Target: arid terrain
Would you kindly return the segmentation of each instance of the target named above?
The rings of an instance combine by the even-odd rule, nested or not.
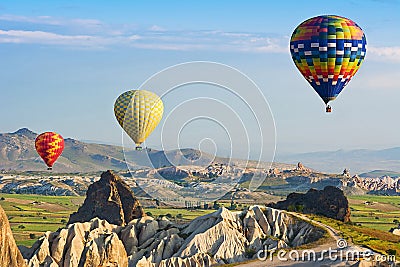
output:
[[[245,266],[263,266],[255,254],[266,246],[289,250],[295,248],[303,249],[312,248],[321,251],[342,238],[349,244],[347,250],[364,251],[369,248],[377,255],[400,255],[400,228],[400,180],[395,172],[378,170],[359,174],[350,173],[347,169],[337,174],[324,173],[307,167],[302,164],[262,163],[213,157],[200,151],[191,149],[168,151],[130,151],[131,165],[118,165],[116,159],[123,161],[124,156],[121,148],[107,145],[90,144],[70,139],[66,140],[67,152],[54,172],[46,172],[29,144],[35,134],[25,128],[16,132],[0,135],[0,146],[3,158],[0,179],[0,204],[7,216],[13,236],[29,266],[77,266],[81,264],[108,264],[115,263],[119,266],[206,266],[247,262]],[[68,149],[80,151],[81,160],[73,162],[68,158]],[[250,191],[250,185],[256,176],[264,179],[256,191]],[[297,266],[297,262],[283,264],[275,261],[276,266]],[[100,172],[103,167],[115,168],[114,172]],[[101,153],[114,154],[112,158],[103,157]],[[68,172],[69,168],[79,169],[79,172]],[[358,260],[346,264],[359,264]]]
[[[257,261],[257,252],[265,247],[288,250],[299,247],[299,251],[312,248],[317,252],[334,245],[341,237],[349,244],[345,251],[364,251],[371,249],[378,255],[396,254],[400,252],[399,242],[400,238],[386,230],[390,222],[384,230],[379,223],[374,224],[370,216],[383,216],[389,222],[389,216],[397,217],[399,203],[397,197],[374,196],[372,202],[362,201],[367,196],[353,196],[349,198],[350,221],[345,222],[313,214],[302,214],[299,210],[309,213],[307,201],[292,207],[289,201],[287,208],[293,207],[295,211],[283,211],[263,206],[251,205],[238,201],[232,206],[231,200],[220,200],[215,207],[174,208],[157,204],[145,198],[137,197],[138,202],[143,201],[144,212],[138,213],[139,204],[134,204],[136,197],[130,189],[124,178],[119,178],[111,172],[106,172],[89,187],[86,199],[81,196],[45,196],[30,194],[2,194],[0,203],[7,215],[13,234],[20,249],[29,266],[40,266],[44,264],[58,266],[78,266],[79,262],[117,263],[117,266],[209,266],[216,264],[247,262],[244,266],[263,266],[264,262]],[[273,263],[277,266],[289,266],[300,262],[287,262],[283,264],[275,259]],[[360,260],[352,260],[347,264],[358,264]],[[341,197],[339,195],[331,200],[323,200],[328,202]],[[329,264],[329,258],[322,261]]]

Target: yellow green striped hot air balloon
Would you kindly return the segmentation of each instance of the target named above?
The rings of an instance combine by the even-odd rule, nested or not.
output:
[[[114,113],[119,124],[135,143],[137,150],[141,150],[141,145],[157,126],[162,119],[163,111],[163,103],[159,96],[151,92],[144,90],[130,90],[120,95],[115,102],[114,107]]]

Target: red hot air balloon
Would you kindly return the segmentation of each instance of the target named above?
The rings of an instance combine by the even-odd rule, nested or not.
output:
[[[35,145],[37,152],[44,161],[48,167],[48,170],[51,170],[53,165],[58,158],[61,154],[64,148],[64,140],[62,136],[54,132],[44,132],[37,137],[35,141]]]

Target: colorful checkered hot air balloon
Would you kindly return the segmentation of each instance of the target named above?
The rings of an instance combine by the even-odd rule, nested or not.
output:
[[[115,102],[114,111],[116,118],[118,122],[124,130],[136,144],[136,149],[141,150],[140,146],[156,127],[162,119],[163,111],[163,104],[161,99],[154,93],[144,90],[131,90],[120,95]]]
[[[291,37],[290,44],[290,51],[294,62],[301,73],[327,105],[326,111],[330,113],[331,109],[327,102],[334,100],[357,72],[364,59],[366,52],[366,39],[362,30],[356,23],[349,19],[343,17],[331,15],[325,15],[308,19],[299,25],[294,31]]]
[[[61,154],[64,148],[64,140],[62,136],[54,132],[44,132],[37,137],[35,141],[35,145],[37,152],[44,161],[48,167],[48,170],[51,170],[53,165],[58,158]]]

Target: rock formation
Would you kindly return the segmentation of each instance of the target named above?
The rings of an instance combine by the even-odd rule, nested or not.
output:
[[[273,177],[278,177],[278,175],[282,172],[277,168],[270,168],[267,172],[268,176]]]
[[[400,178],[393,178],[389,176],[385,176],[376,178],[361,178],[357,176],[353,176],[351,179],[351,182],[358,187],[362,189],[367,191],[372,194],[397,195],[400,195]]]
[[[0,205],[0,266],[8,266],[13,267],[11,266],[25,267],[26,265],[24,260],[16,244],[12,234],[8,219],[4,211]]]
[[[241,212],[232,212],[224,208],[212,213],[197,218],[187,225],[183,226],[175,225],[164,217],[156,219],[146,216],[133,220],[124,226],[110,224],[106,221],[96,218],[88,222],[70,224],[65,228],[53,233],[48,232],[42,237],[29,249],[23,249],[23,255],[28,261],[29,267],[50,266],[78,266],[169,267],[207,267],[212,265],[242,261],[254,257],[256,252],[268,244],[269,249],[278,248],[293,247],[314,241],[323,236],[324,231],[308,223],[293,217],[285,212],[267,207],[255,206]]]
[[[100,180],[90,185],[87,191],[85,200],[82,206],[75,213],[71,214],[68,224],[79,222],[87,222],[94,218],[98,218],[103,219],[112,224],[119,225],[124,225],[137,218],[144,216],[144,212],[138,200],[134,196],[132,191],[128,185],[117,175],[111,171],[107,171],[102,174]]]
[[[343,191],[338,188],[331,186],[327,186],[322,190],[310,189],[306,194],[298,193],[292,193],[288,195],[286,200],[280,201],[276,203],[272,203],[268,205],[275,208],[306,213],[318,214],[321,215],[346,222],[350,221],[350,211],[348,201],[343,192]]]
[[[178,180],[186,178],[189,176],[189,172],[186,170],[179,168],[175,166],[169,166],[171,167],[166,167],[154,170],[149,172],[148,177],[152,177],[156,174],[160,175],[161,177],[165,179]]]
[[[305,169],[304,165],[300,162],[298,162],[296,170],[302,171],[300,170],[305,170]]]
[[[297,172],[306,173],[311,172],[311,169],[305,167],[302,162],[298,162],[295,169],[290,171],[293,172]]]
[[[28,262],[29,267],[49,266],[113,266],[128,267],[128,258],[123,244],[117,234],[122,227],[115,225],[110,225],[107,221],[96,218],[89,222],[72,224],[65,228],[53,233],[48,232],[42,237],[29,249],[21,249],[24,258],[29,259]]]
[[[396,235],[400,236],[400,225],[396,228],[392,228],[388,231],[390,232],[395,235]]]

